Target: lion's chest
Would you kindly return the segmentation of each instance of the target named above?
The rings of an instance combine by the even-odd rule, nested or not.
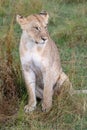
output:
[[[21,57],[21,59],[22,67],[26,65],[31,69],[35,71],[39,70],[42,71],[44,65],[43,64],[43,59],[41,55],[40,56],[40,52],[39,54],[36,48],[35,48],[31,50],[29,49],[28,49],[23,57]]]
[[[37,67],[41,69],[43,64],[42,61],[42,57],[36,52],[35,52],[31,54],[30,58],[30,62],[31,60],[32,64],[36,65],[34,66]]]
[[[44,67],[41,56],[36,52],[31,52],[29,53],[28,51],[22,59],[21,58],[22,62],[22,67],[24,71],[29,72],[30,72],[31,69],[34,73],[36,78],[36,83],[39,87],[43,87],[43,77]]]

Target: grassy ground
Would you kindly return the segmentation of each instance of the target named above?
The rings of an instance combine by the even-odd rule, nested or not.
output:
[[[77,89],[87,89],[87,4],[86,0],[29,0],[0,0],[0,88],[2,91],[4,99],[1,101],[5,102],[5,105],[0,106],[0,122],[1,120],[0,129],[3,130],[87,130],[87,95],[73,95],[72,97],[67,93],[61,93],[61,95],[57,97],[54,97],[53,102],[53,106],[52,110],[48,113],[43,113],[41,110],[41,103],[39,102],[36,110],[32,113],[28,115],[24,114],[23,108],[26,103],[27,95],[21,72],[19,56],[18,48],[19,46],[19,41],[21,33],[21,30],[15,19],[17,13],[26,16],[31,14],[40,12],[42,10],[47,10],[50,16],[48,29],[52,38],[57,44],[59,48],[62,65],[64,70],[70,78],[74,88]]]

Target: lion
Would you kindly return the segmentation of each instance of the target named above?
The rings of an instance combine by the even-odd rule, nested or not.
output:
[[[21,26],[22,32],[19,49],[20,55],[21,64],[24,77],[27,90],[29,96],[28,105],[25,106],[24,109],[26,113],[28,113],[34,110],[35,110],[37,102],[37,97],[41,99],[42,101],[42,111],[47,112],[52,108],[52,100],[53,94],[59,90],[62,86],[65,81],[68,80],[68,76],[64,73],[62,68],[60,58],[58,49],[55,43],[51,38],[48,32],[47,27],[49,16],[47,12],[42,12],[38,14],[34,14],[27,17],[23,17],[19,15],[17,15],[17,18],[16,18],[19,25]]]

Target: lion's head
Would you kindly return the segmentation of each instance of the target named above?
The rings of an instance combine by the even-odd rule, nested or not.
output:
[[[30,39],[36,43],[37,44],[41,43],[41,44],[45,43],[48,39],[48,35],[49,37],[47,30],[48,19],[49,17],[48,13],[44,12],[42,12],[39,14],[31,15],[27,17],[23,17],[19,15],[17,15],[17,21],[21,27],[23,31],[26,31]]]

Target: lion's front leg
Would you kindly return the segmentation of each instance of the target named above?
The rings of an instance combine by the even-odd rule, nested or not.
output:
[[[35,87],[35,75],[33,71],[31,70],[27,71],[24,71],[24,76],[27,89],[27,90],[29,97],[28,103],[24,108],[25,113],[28,113],[32,111],[36,108],[36,100]]]
[[[52,101],[53,91],[53,86],[51,73],[48,71],[47,72],[44,78],[44,87],[43,96],[42,109],[43,111],[47,112],[51,109],[52,105]]]

